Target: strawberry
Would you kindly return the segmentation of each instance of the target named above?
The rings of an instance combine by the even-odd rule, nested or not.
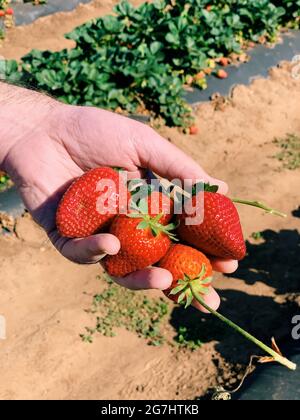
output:
[[[104,266],[109,275],[119,277],[123,277],[131,273],[148,267],[158,262],[167,252],[171,245],[171,238],[175,238],[170,231],[175,228],[174,224],[165,226],[160,223],[161,216],[160,214],[154,218],[147,214],[134,213],[127,215],[120,215],[116,217],[111,226],[110,233],[114,235],[120,240],[121,246],[120,252],[114,256],[107,256],[104,260]]]
[[[219,79],[227,79],[228,77],[228,73],[224,70],[220,69],[216,74]]]
[[[4,17],[5,15],[5,11],[4,10],[0,10],[0,17]]]
[[[260,358],[261,362],[266,361],[271,362],[275,361],[290,369],[296,371],[297,365],[283,357],[276,343],[272,342],[272,348],[270,348],[229,319],[219,313],[207,304],[204,297],[209,292],[212,281],[212,268],[209,260],[200,252],[190,247],[179,244],[171,247],[165,256],[160,262],[159,266],[170,271],[173,277],[173,281],[171,287],[164,292],[169,298],[181,304],[185,304],[186,308],[192,304],[194,300],[201,304],[206,310],[235,331],[267,353],[270,357],[264,357]]]
[[[186,225],[186,217],[193,217],[198,211],[198,215],[202,209],[197,208],[197,204],[199,200],[199,196],[193,196],[186,205],[182,215],[179,216],[180,224],[178,231],[181,240],[212,256],[228,259],[233,259],[242,260],[246,254],[246,248],[239,217],[237,210],[233,202],[227,197],[216,192],[216,187],[212,187],[206,186],[206,191],[204,193],[204,219],[202,223],[197,225]]]
[[[72,238],[86,237],[97,233],[110,224],[118,212],[119,208],[127,208],[127,201],[131,196],[124,185],[124,191],[120,192],[120,185],[122,185],[122,181],[118,172],[111,168],[102,167],[90,170],[72,184],[63,197],[59,205],[56,216],[57,228],[61,236]],[[101,187],[100,182],[110,181],[112,185]],[[119,203],[121,198],[124,203]]]
[[[173,281],[171,287],[164,291],[165,295],[177,303],[186,303],[186,306],[190,305],[193,299],[193,296],[190,287],[191,283],[200,295],[205,295],[209,291],[209,287],[212,282],[212,267],[209,261],[205,255],[193,248],[180,244],[178,244],[171,247],[159,264],[160,267],[170,271],[173,277]]]
[[[5,13],[6,15],[10,15],[10,16],[14,15],[14,10],[11,8],[7,8],[9,9],[6,9]]]
[[[189,134],[192,135],[197,135],[199,131],[198,127],[195,125],[193,127],[192,125],[189,129]]]
[[[169,197],[169,196],[158,191],[154,191],[149,195],[148,202],[148,212],[151,217],[157,217],[160,213],[161,217],[159,223],[163,225],[168,224],[171,220],[174,214],[174,203],[173,199]]]
[[[221,66],[226,67],[229,65],[229,59],[226,57],[221,57],[218,61]]]
[[[194,76],[195,81],[199,81],[200,80],[205,79],[206,75],[204,71],[201,71]]]

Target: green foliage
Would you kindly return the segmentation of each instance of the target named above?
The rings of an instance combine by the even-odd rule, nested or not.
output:
[[[5,0],[0,0],[0,10],[6,9],[8,7],[9,3],[9,1]]]
[[[132,113],[145,108],[157,116],[163,117],[167,124],[186,127],[192,124],[192,111],[183,98],[185,81],[193,79],[196,74],[213,66],[216,59],[233,53],[238,54],[242,52],[246,41],[275,40],[280,26],[299,25],[300,1],[271,0],[156,0],[150,3],[145,3],[136,8],[126,1],[119,3],[114,10],[114,15],[106,16],[84,24],[66,36],[77,44],[73,49],[58,52],[40,51],[35,50],[23,58],[20,68],[20,76],[21,80],[47,92],[70,104],[93,105],[114,110],[119,109]],[[6,75],[16,77],[14,70]],[[199,84],[206,86],[205,80]]]
[[[281,150],[275,157],[276,158],[283,163],[283,167],[290,170],[295,170],[300,168],[300,137],[295,135],[289,134],[286,138],[282,139],[275,139],[274,142]]]
[[[262,233],[260,232],[254,232],[251,234],[251,238],[257,241],[262,240],[263,238]]]
[[[0,192],[6,189],[10,184],[10,180],[7,174],[6,174],[1,171],[0,172]]]
[[[105,336],[111,337],[115,335],[116,328],[124,327],[128,330],[136,333],[141,337],[145,338],[149,344],[157,346],[164,343],[165,339],[160,329],[162,321],[168,313],[168,304],[161,298],[156,299],[147,297],[141,292],[134,292],[123,288],[113,283],[110,279],[106,279],[108,285],[101,294],[94,296],[92,308],[89,312],[97,314],[96,323],[95,327],[91,328],[86,328],[86,333],[81,335],[83,341],[91,343],[93,340],[93,335],[97,332]]]
[[[186,348],[191,350],[193,351],[198,349],[196,348],[201,348],[203,345],[203,343],[199,338],[195,337],[191,338],[189,329],[185,326],[179,326],[178,330],[178,334],[175,336],[175,340],[181,347]]]

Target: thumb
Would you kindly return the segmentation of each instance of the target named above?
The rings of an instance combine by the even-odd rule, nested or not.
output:
[[[225,194],[229,191],[226,183],[207,174],[201,166],[181,150],[162,137],[149,127],[139,123],[134,123],[132,127],[134,131],[133,139],[137,156],[137,160],[136,165],[140,167],[147,168],[170,181],[175,179],[186,180],[190,180],[194,183],[200,181],[204,181],[213,185],[218,185],[220,193]]]

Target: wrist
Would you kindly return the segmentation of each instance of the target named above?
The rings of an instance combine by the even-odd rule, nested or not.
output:
[[[32,135],[35,131],[48,124],[51,115],[61,104],[51,98],[37,92],[22,88],[9,85],[4,83],[0,83],[0,169],[7,172],[6,161],[11,151],[20,143],[24,141]]]

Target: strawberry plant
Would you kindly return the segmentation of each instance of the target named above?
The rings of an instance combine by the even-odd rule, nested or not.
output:
[[[245,55],[244,48],[254,42],[261,42],[275,41],[281,27],[298,27],[300,22],[300,0],[254,0],[250,2],[246,0],[158,0],[135,7],[125,0],[115,6],[114,15],[108,15],[84,24],[66,36],[77,44],[73,49],[54,52],[34,50],[22,59],[17,77],[34,86],[56,96],[61,100],[69,104],[91,105],[133,113],[146,109],[154,115],[163,117],[168,125],[183,126],[187,128],[193,126],[191,109],[183,99],[185,86],[193,84],[201,88],[206,88],[208,75],[214,74],[222,78],[227,78],[226,70],[218,71],[219,67],[229,64],[228,57],[233,56],[237,57]],[[10,65],[5,77],[16,78],[15,63]]]
[[[0,191],[1,191],[7,188],[9,185],[10,180],[7,174],[1,171],[0,172]]]
[[[168,314],[169,310],[168,304],[161,298],[153,298],[145,296],[143,293],[137,293],[117,286],[109,277],[105,276],[106,286],[102,292],[94,296],[91,308],[88,312],[97,315],[94,327],[86,327],[84,332],[81,336],[82,340],[89,343],[93,342],[94,335],[97,333],[107,337],[112,337],[116,335],[116,330],[122,327],[129,331],[134,332],[140,337],[146,339],[149,345],[158,346],[166,342],[166,338],[164,332],[164,321]]]

